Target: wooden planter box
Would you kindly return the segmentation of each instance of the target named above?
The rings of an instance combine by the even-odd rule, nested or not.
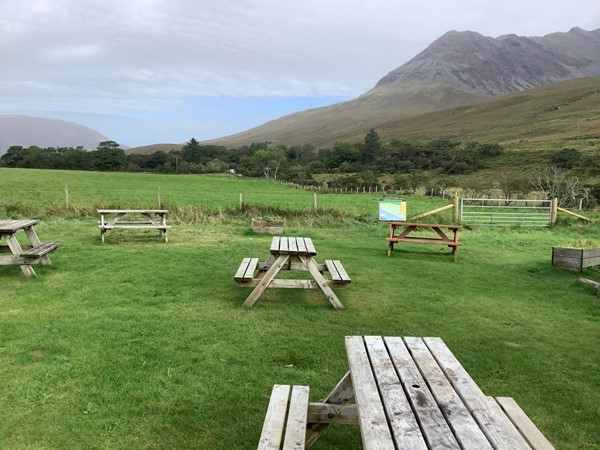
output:
[[[283,225],[284,225],[283,221],[263,221],[255,219],[252,219],[251,226],[252,230],[257,233],[278,234],[283,234]]]
[[[565,268],[569,270],[580,272],[584,269],[593,266],[600,265],[600,248],[588,249],[569,248],[559,247],[552,247],[552,265]]]

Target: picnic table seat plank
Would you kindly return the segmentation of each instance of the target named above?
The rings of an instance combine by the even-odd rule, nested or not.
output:
[[[520,407],[512,397],[495,397],[494,399],[531,447],[535,450],[555,450],[552,445],[539,430],[536,426]]]
[[[39,220],[34,220],[28,219],[26,220],[4,220],[0,221],[0,233],[12,233],[16,231],[16,230],[28,228],[39,223]]]
[[[311,238],[304,238],[304,242],[307,250],[307,254],[313,256],[315,256],[317,253],[316,249]]]
[[[453,431],[455,436],[463,450],[494,450],[488,440],[446,377],[422,339],[406,337],[404,341],[415,362],[421,373],[427,373],[427,382],[438,405],[443,405],[441,410]]]
[[[258,263],[258,258],[243,258],[242,262],[239,267],[235,274],[234,279],[239,282],[243,282],[252,280],[254,276],[254,273],[257,267]]]
[[[423,432],[428,438],[428,443],[432,448],[455,449],[460,449],[460,445],[455,438],[447,422],[428,387],[427,383],[412,358],[402,338],[398,337],[385,337],[384,339],[392,361],[410,401],[416,418]]]
[[[272,391],[258,446],[258,450],[279,450],[284,430],[286,413],[288,404],[288,400],[290,389],[290,385],[274,385]]]
[[[285,433],[283,450],[305,450],[306,430],[309,399],[309,386],[293,386],[291,396]]]
[[[343,284],[350,283],[351,279],[344,268],[342,264],[339,260],[325,260],[325,264],[327,271],[329,271],[331,275],[332,281],[337,284]]]
[[[504,449],[531,449],[526,441],[503,413],[499,414],[499,406],[493,407],[484,394],[453,354],[440,338],[429,337],[423,339],[446,376],[490,442],[495,448]]]
[[[47,254],[53,251],[61,245],[61,242],[48,242],[35,246],[25,250],[21,253],[21,257],[32,258],[38,258]]]

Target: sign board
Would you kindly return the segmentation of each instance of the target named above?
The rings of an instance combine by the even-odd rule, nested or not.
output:
[[[383,198],[379,200],[379,220],[384,221],[406,221],[406,204],[405,199],[395,198]]]

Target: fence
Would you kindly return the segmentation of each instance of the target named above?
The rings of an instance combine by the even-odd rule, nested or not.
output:
[[[552,225],[552,200],[518,200],[463,198],[461,201],[461,213],[460,215],[461,223],[468,224],[490,226],[513,226],[546,227]]]

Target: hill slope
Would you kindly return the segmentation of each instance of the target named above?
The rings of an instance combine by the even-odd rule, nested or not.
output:
[[[399,121],[429,112],[478,103],[491,96],[503,95],[574,78],[600,76],[600,29],[587,31],[575,28],[566,33],[555,33],[540,37],[523,37],[509,35],[496,38],[486,37],[474,32],[448,32],[411,60],[383,77],[374,88],[356,99],[347,102],[288,115],[247,131],[209,141],[214,143],[235,147],[261,141],[294,145],[309,143],[318,146],[329,145],[339,140],[350,140],[362,135],[370,128],[378,128],[391,121]]]
[[[110,140],[109,138],[94,130],[75,123],[60,120],[17,115],[1,115],[0,120],[0,155],[6,152],[9,147],[15,145],[26,147],[34,145],[41,147],[74,147],[81,146],[89,150],[94,150],[100,142]]]

